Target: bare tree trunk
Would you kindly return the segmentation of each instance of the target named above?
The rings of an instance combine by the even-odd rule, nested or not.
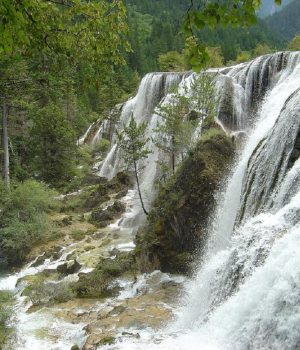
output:
[[[140,186],[139,182],[137,168],[135,160],[134,162],[134,166],[135,174],[138,190],[139,196],[143,211],[146,214],[144,215],[148,215],[148,213],[146,209],[145,208],[142,197],[141,193]]]
[[[3,101],[3,121],[2,119],[3,126],[2,124],[3,132],[3,175],[4,183],[7,189],[9,190],[10,186],[9,163],[9,153],[8,132],[8,110],[7,105],[5,99]]]
[[[172,173],[174,176],[175,172],[175,154],[174,147],[175,141],[175,137],[173,134],[172,139],[172,143],[173,149],[171,157],[171,161]]]

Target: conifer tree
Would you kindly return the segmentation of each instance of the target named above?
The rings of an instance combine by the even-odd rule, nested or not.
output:
[[[145,207],[141,191],[139,179],[139,162],[147,157],[152,152],[148,149],[147,144],[151,139],[145,136],[147,125],[146,123],[141,123],[139,126],[132,115],[131,116],[128,126],[124,126],[124,128],[121,132],[117,133],[118,139],[118,146],[120,147],[121,155],[125,163],[128,168],[133,168],[136,180],[139,197],[143,211],[147,216],[148,213]]]

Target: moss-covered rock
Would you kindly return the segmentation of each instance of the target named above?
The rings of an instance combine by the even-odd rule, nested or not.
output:
[[[161,188],[148,217],[148,224],[138,232],[136,240],[136,252],[139,265],[142,271],[149,271],[157,268],[167,272],[188,272],[194,253],[203,247],[206,237],[206,227],[215,205],[215,193],[226,172],[233,155],[234,149],[232,141],[219,129],[214,128],[205,132],[196,147],[182,164],[174,176]]]
[[[123,172],[119,172],[113,179],[109,181],[105,178],[100,178],[101,180],[97,187],[95,191],[94,190],[86,201],[84,205],[85,209],[92,209],[97,207],[103,203],[109,200],[111,195],[114,194],[120,199],[120,195],[125,195],[130,187],[132,186],[132,182],[130,174]]]
[[[38,306],[51,305],[55,303],[60,303],[65,302],[73,298],[74,294],[70,287],[68,282],[64,281],[57,282],[57,277],[59,276],[54,275],[54,272],[47,271],[43,271],[43,272],[32,276],[28,276],[23,280],[27,282],[27,285],[22,292],[22,296],[27,296],[31,301],[34,306]],[[53,280],[56,279],[55,283]]]
[[[87,274],[79,274],[79,281],[73,284],[72,288],[78,297],[99,298],[105,297],[113,294],[118,290],[118,286],[113,286],[112,283],[115,278],[129,272],[134,274],[136,270],[135,259],[132,253],[123,253],[118,254],[115,259],[103,259],[93,271]]]
[[[99,227],[103,227],[107,226],[110,222],[116,219],[121,216],[121,214],[125,211],[126,207],[123,203],[118,200],[114,202],[114,204],[106,208],[105,210],[99,209],[92,211],[91,216],[91,222],[97,226]]]

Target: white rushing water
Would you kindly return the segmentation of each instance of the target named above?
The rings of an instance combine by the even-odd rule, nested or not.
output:
[[[255,76],[259,84],[266,84],[261,75],[266,76],[263,69],[273,72],[272,80],[268,74],[268,91],[260,86],[251,89],[263,95],[260,104],[257,108],[257,120],[232,173],[228,180],[227,186],[211,226],[211,236],[206,255],[193,280],[186,284],[186,291],[180,307],[177,311],[175,320],[161,334],[155,334],[150,331],[141,332],[142,338],[136,341],[122,339],[115,345],[115,349],[209,350],[207,349],[224,350],[272,349],[279,350],[300,348],[300,255],[299,251],[300,237],[300,165],[299,161],[300,109],[300,53],[287,53],[284,57],[279,54],[268,57],[267,61],[276,63],[274,68],[267,66],[266,58],[260,58],[248,65],[248,74]],[[234,83],[241,82],[250,89],[250,82],[240,73],[246,66],[241,66],[233,69],[238,71],[238,78]],[[279,57],[283,71],[278,71]],[[248,104],[252,100],[248,91]]]
[[[56,317],[52,310],[45,307],[36,312],[27,312],[32,304],[22,293],[26,284],[19,281],[28,276],[33,276],[44,271],[55,271],[58,266],[66,262],[67,257],[72,253],[72,245],[67,248],[63,248],[59,254],[60,256],[57,260],[45,259],[44,263],[36,267],[34,266],[34,261],[23,268],[20,272],[0,278],[0,290],[8,290],[14,293],[16,297],[16,302],[13,308],[13,313],[9,321],[14,330],[14,332],[3,350],[39,350],[43,349],[58,350],[69,350],[75,344],[82,346],[85,341],[85,333],[83,329],[84,325],[79,323],[75,324],[65,321],[61,318]]]

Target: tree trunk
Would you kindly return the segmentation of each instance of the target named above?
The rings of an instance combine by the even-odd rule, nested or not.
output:
[[[174,152],[175,138],[173,134],[172,139],[172,144],[173,152],[172,150],[171,161],[172,173],[174,176],[175,172],[175,150]]]
[[[138,176],[136,163],[134,160],[134,166],[135,174],[138,190],[139,196],[143,211],[146,214],[144,215],[148,215],[148,213],[146,209],[145,208],[142,197],[140,187]]]
[[[3,132],[3,175],[4,183],[7,189],[11,188],[10,187],[9,163],[9,154],[8,133],[8,110],[5,99],[3,102],[3,121],[2,119],[3,126],[2,124]]]

